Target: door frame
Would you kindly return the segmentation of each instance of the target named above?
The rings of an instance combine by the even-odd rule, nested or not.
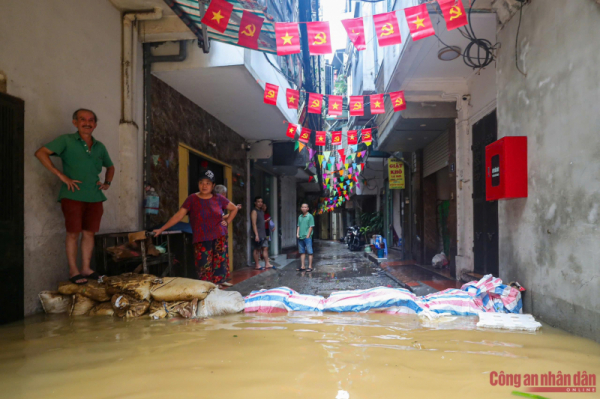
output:
[[[227,198],[231,201],[233,200],[232,195],[233,184],[232,183],[232,168],[230,165],[212,157],[185,144],[180,142],[178,146],[179,160],[179,202],[181,205],[185,201],[189,194],[189,154],[191,152],[212,162],[224,166],[224,175],[226,180],[227,194]],[[233,227],[230,223],[228,226],[228,244],[229,266],[230,271],[233,271]],[[186,215],[184,221],[189,223],[189,219]]]

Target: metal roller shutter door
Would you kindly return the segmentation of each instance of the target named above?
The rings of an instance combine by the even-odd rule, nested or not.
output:
[[[446,131],[424,148],[423,159],[424,164],[423,171],[423,177],[428,176],[447,166],[449,162],[449,156],[450,154],[448,142],[448,132]]]

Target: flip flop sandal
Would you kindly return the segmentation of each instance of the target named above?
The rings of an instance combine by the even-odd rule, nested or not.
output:
[[[313,272],[314,269],[312,268],[307,268],[306,271],[309,272]]]
[[[87,277],[86,277],[79,274],[68,279],[73,283],[78,285],[82,285],[87,284]],[[81,279],[86,279],[86,281],[84,282],[76,282],[79,280],[83,280]]]
[[[225,287],[230,287],[234,285],[228,282],[223,282],[219,284]]]
[[[90,274],[86,276],[82,276],[85,278],[91,280],[98,280],[100,277],[100,275],[96,272],[95,271]]]
[[[296,271],[305,271],[308,269],[304,268],[299,267],[299,268],[296,269]]]
[[[265,268],[263,267],[259,268],[254,268],[252,269],[258,271],[261,270],[265,270]]]

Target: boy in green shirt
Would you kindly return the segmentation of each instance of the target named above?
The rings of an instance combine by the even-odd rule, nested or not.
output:
[[[312,263],[313,259],[312,236],[314,225],[314,218],[309,212],[308,214],[309,208],[308,204],[303,203],[301,207],[302,215],[298,216],[297,235],[299,250],[300,255],[301,253],[301,267],[296,270],[301,271],[305,271],[312,272],[313,270]],[[305,269],[305,253],[308,253],[309,257],[309,268]]]

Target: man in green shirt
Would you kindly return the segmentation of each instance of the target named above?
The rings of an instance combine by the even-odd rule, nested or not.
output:
[[[90,268],[91,259],[94,246],[94,234],[99,231],[100,223],[103,212],[103,202],[107,199],[102,191],[109,188],[115,172],[114,166],[104,145],[100,141],[93,139],[92,134],[97,125],[97,116],[92,110],[80,109],[73,114],[73,125],[78,129],[76,133],[62,135],[36,151],[35,155],[43,165],[63,182],[58,197],[65,218],[66,232],[66,249],[69,268],[70,280],[77,284],[86,284],[88,279],[98,279],[99,275]],[[82,268],[80,272],[77,266],[78,241],[81,233]],[[50,156],[59,156],[62,160],[63,168],[62,172],[53,165]],[[107,169],[104,183],[100,182],[98,176],[103,166]]]
[[[308,204],[303,203],[301,207],[302,214],[298,217],[297,234],[299,252],[301,255],[301,267],[296,270],[301,271],[305,271],[312,272],[313,270],[312,263],[313,259],[312,236],[314,225],[314,218],[309,212],[308,214],[309,208]],[[305,269],[305,253],[308,253],[309,257],[309,268]]]

